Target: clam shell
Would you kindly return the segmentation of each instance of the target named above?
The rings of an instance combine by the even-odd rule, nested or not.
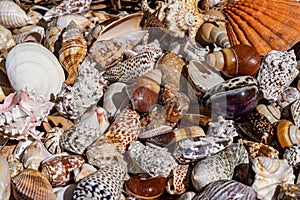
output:
[[[7,160],[2,156],[0,156],[0,166],[1,170],[0,179],[0,199],[3,200],[9,200],[11,191],[10,181],[10,177],[9,166]]]
[[[13,195],[16,200],[20,200],[29,199],[36,200],[41,199],[54,200],[56,199],[51,185],[50,183],[45,176],[42,175],[39,171],[32,169],[26,169],[23,171],[18,175],[13,178],[12,177],[13,189]]]
[[[260,55],[265,55],[272,50],[284,51],[289,49],[300,40],[300,6],[299,2],[292,0],[270,0],[266,1],[254,0],[243,0],[231,4],[227,7],[224,13],[227,21],[226,27],[231,45],[241,44],[246,44],[254,46]]]
[[[43,95],[49,99],[52,92],[55,96],[60,90],[63,82],[65,78],[64,72],[61,66],[55,56],[47,49],[41,45],[34,43],[23,43],[15,46],[8,54],[6,61],[6,68],[8,77],[10,82],[12,86],[15,90],[19,90],[27,88],[29,90],[34,90],[36,94]]]
[[[27,25],[30,20],[29,16],[28,18],[24,10],[15,3],[12,1],[8,1],[4,0],[6,1],[0,1],[0,24],[6,27],[7,28],[13,28],[22,27],[26,25]]]

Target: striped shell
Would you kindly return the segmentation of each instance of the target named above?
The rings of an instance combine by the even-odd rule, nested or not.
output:
[[[15,3],[13,1],[3,0],[5,1],[0,1],[0,24],[7,28],[13,28],[22,27],[28,24],[30,20],[30,19],[26,14],[24,10]]]
[[[281,117],[281,111],[277,107],[270,105],[258,104],[256,107],[256,109],[259,113],[263,115],[273,124],[278,121]],[[291,111],[293,112],[293,108]]]
[[[44,145],[50,153],[55,154],[60,153],[62,152],[61,148],[59,144],[60,137],[64,132],[65,131],[61,128],[59,127],[55,127],[51,129],[46,133],[46,135],[44,141]]]
[[[229,5],[224,12],[227,22],[226,27],[231,45],[241,44],[246,44],[254,46],[260,55],[265,55],[272,50],[284,51],[289,49],[300,40],[300,3],[293,0],[241,0]]]
[[[83,61],[86,55],[87,51],[87,43],[85,39],[81,33],[80,32],[79,28],[75,23],[73,20],[67,27],[63,35],[62,36],[62,46],[60,50],[59,51],[59,60],[61,64],[68,73],[68,77],[66,81],[64,82],[68,85],[73,84],[78,75],[78,68],[79,64]]]
[[[12,177],[13,189],[13,195],[16,200],[20,200],[29,199],[36,200],[41,199],[54,200],[56,199],[51,185],[47,178],[38,171],[33,169],[25,169],[25,170],[13,178]]]

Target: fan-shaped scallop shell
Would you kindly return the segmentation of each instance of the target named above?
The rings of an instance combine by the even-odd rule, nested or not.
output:
[[[300,41],[300,4],[298,1],[290,0],[268,0],[263,1],[259,0],[242,0],[231,4],[227,7],[224,13],[227,21],[226,26],[231,45],[241,44],[246,44],[254,46],[260,55],[266,55],[269,51],[274,50],[282,51],[290,49],[294,44]]]
[[[65,77],[63,69],[54,55],[47,49],[41,45],[34,43],[22,43],[13,47],[13,48],[8,54],[6,61],[6,68],[8,77],[12,87],[16,90],[24,89],[25,87],[29,90],[34,90],[36,94],[45,95],[48,99],[52,93],[56,95],[60,90]]]
[[[25,170],[13,178],[12,177],[13,189],[13,194],[15,199],[18,200],[30,199],[35,200],[41,199],[54,200],[56,199],[50,183],[45,176],[42,175],[39,171],[32,169],[25,169]]]

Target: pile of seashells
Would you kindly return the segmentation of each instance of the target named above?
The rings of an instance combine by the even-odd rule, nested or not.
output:
[[[0,199],[76,200],[97,199],[123,200],[144,199],[163,199],[193,200],[230,199],[293,200],[300,199],[300,44],[300,2],[293,0],[160,0],[156,1],[138,0],[121,0],[117,1],[93,0],[0,0]]]

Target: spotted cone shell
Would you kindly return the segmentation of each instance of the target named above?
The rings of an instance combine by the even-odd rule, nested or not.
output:
[[[254,46],[260,55],[265,55],[272,50],[284,51],[289,49],[300,40],[300,3],[294,0],[241,0],[229,5],[224,12],[227,22],[226,27],[231,45],[246,44]]]

